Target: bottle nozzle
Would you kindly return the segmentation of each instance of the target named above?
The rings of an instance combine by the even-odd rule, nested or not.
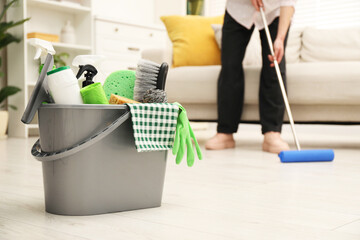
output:
[[[30,40],[29,38],[29,43],[35,47],[36,47],[36,53],[34,58],[35,60],[40,58],[41,57],[42,57],[41,61],[44,62],[46,57],[48,53],[52,55],[53,55],[56,53],[51,43],[47,41],[40,39],[35,38],[31,38]]]
[[[41,55],[42,51],[43,50],[39,47],[36,48],[36,53],[34,57],[34,60],[39,59]]]
[[[86,71],[85,75],[84,75],[86,79],[84,82],[83,80],[82,87],[84,87],[94,83],[93,80],[92,82],[94,76],[98,73],[97,69],[93,66],[88,64],[89,65],[79,65],[79,70],[76,76],[76,77],[78,80],[85,71]]]

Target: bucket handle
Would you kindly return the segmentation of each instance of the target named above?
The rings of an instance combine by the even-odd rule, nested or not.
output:
[[[108,126],[102,130],[96,133],[90,137],[73,146],[56,152],[44,152],[41,150],[40,139],[38,139],[32,148],[31,153],[36,159],[42,162],[53,161],[63,158],[68,157],[72,155],[89,147],[104,138],[112,132],[128,119],[130,118],[130,111],[126,109],[126,112]]]

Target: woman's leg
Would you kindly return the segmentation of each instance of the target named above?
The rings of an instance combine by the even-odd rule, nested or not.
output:
[[[260,35],[262,48],[262,59],[263,63],[260,80],[259,99],[260,121],[262,128],[262,132],[264,135],[264,139],[263,150],[276,153],[289,148],[287,143],[284,142],[280,137],[283,121],[285,107],[278,80],[275,69],[274,67],[270,67],[270,63],[268,56],[270,52],[265,31],[264,29],[260,31]],[[269,25],[269,29],[272,40],[274,42],[277,35],[279,19],[278,17]],[[286,87],[286,60],[284,55],[279,65],[281,73],[285,85]],[[284,43],[284,53],[286,46],[287,38],[286,36]]]
[[[244,99],[244,75],[242,63],[248,43],[254,28],[248,29],[244,27],[237,22],[225,11],[224,23],[222,31],[222,41],[221,58],[222,66],[218,82],[218,124],[217,128],[218,134],[207,142],[206,147],[208,149],[216,150],[234,147],[235,143],[231,135],[237,131],[242,111]]]
[[[226,11],[222,33],[222,45],[221,58],[222,66],[218,82],[218,125],[217,129],[219,133],[233,133],[237,132],[238,126],[242,112],[244,97],[244,73],[242,64],[247,46],[251,37],[253,30],[253,26],[250,30],[237,23]]]

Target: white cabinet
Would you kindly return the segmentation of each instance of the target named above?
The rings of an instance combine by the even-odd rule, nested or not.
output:
[[[7,73],[8,85],[13,85],[18,87],[23,90],[9,99],[9,103],[19,107],[16,111],[9,109],[10,116],[9,120],[9,137],[27,137],[30,135],[36,135],[38,131],[37,115],[31,124],[27,125],[23,124],[20,120],[33,90],[38,77],[39,62],[34,60],[35,48],[29,44],[26,33],[37,32],[60,35],[61,29],[67,20],[70,20],[75,29],[76,39],[76,44],[70,44],[58,42],[52,44],[57,53],[66,52],[71,56],[66,61],[69,66],[74,56],[81,54],[91,54],[93,47],[93,31],[92,4],[92,0],[83,0],[81,5],[75,5],[64,2],[45,0],[23,0],[9,9],[6,17],[8,21],[16,21],[30,17],[31,19],[24,24],[10,30],[10,32],[21,39],[21,43],[17,43],[10,44],[7,48]]]
[[[95,53],[106,57],[106,61],[102,64],[104,73],[108,75],[114,71],[127,69],[130,70],[135,70],[139,59],[141,58],[141,50],[149,48],[162,48],[166,45],[167,35],[164,27],[148,25],[133,24],[106,18],[96,17],[95,22]]]

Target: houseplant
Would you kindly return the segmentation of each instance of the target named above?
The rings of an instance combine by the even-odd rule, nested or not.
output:
[[[187,0],[187,15],[203,15],[204,1],[205,0]]]
[[[8,97],[20,91],[20,89],[14,86],[8,86],[0,89],[0,138],[4,138],[7,129],[8,121],[8,112],[4,110],[6,109],[4,102]],[[14,42],[18,43],[22,40],[14,36],[6,31],[9,29],[18,26],[29,20],[29,18],[15,22],[11,21],[10,22],[2,21],[0,23],[0,51],[8,45]],[[0,20],[4,18],[6,12],[12,5],[19,0],[13,0],[5,4],[2,11],[0,15]],[[0,78],[4,77],[4,73],[0,71]],[[10,108],[15,109],[17,108],[15,106],[9,105]],[[0,65],[1,67],[2,60],[0,56]]]
[[[69,58],[69,54],[65,52],[61,52],[63,53],[55,54],[54,57],[54,65],[58,68],[64,66],[66,66],[67,65],[65,61],[65,59]]]
[[[7,98],[8,97],[20,91],[20,89],[16,87],[12,86],[7,86],[1,89],[0,90],[0,139],[5,137],[6,136],[5,134],[7,129],[8,123],[8,111],[4,110],[5,108],[5,103],[4,103]],[[11,105],[7,105],[11,108],[15,110],[17,109],[16,106]]]

